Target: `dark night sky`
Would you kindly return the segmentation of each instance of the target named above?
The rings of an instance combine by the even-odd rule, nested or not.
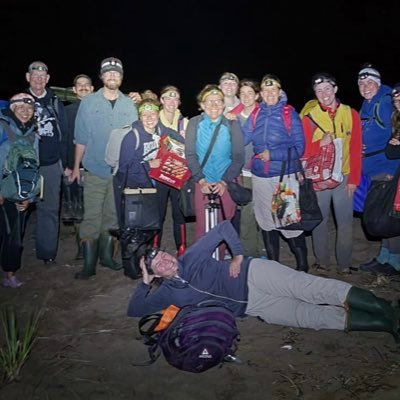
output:
[[[96,89],[100,86],[98,75],[100,61],[107,56],[115,56],[123,61],[125,74],[122,91],[151,89],[158,92],[163,85],[171,83],[180,87],[183,93],[182,111],[190,116],[196,113],[195,96],[204,84],[216,82],[223,71],[234,71],[239,77],[260,80],[265,73],[274,73],[280,77],[290,101],[298,110],[311,95],[310,78],[315,72],[326,71],[332,73],[338,80],[340,98],[358,109],[360,101],[357,87],[356,74],[365,61],[372,62],[382,75],[384,83],[391,85],[400,80],[400,36],[399,32],[400,0],[334,1],[297,1],[291,6],[287,1],[239,2],[219,0],[191,1],[168,0],[161,5],[156,1],[99,1],[95,2],[57,1],[18,1],[2,0],[0,23],[3,39],[0,46],[2,51],[0,97],[7,98],[25,87],[25,72],[30,62],[39,59],[48,64],[51,76],[50,86],[71,86],[74,75],[85,72],[93,77]]]

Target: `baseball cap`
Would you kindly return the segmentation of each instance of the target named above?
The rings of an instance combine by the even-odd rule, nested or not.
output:
[[[115,71],[120,73],[123,74],[123,68],[122,61],[117,58],[113,57],[109,57],[102,60],[101,64],[100,75],[110,71]]]

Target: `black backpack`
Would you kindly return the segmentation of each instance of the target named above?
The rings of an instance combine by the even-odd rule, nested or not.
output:
[[[225,307],[217,305],[189,305],[180,309],[167,328],[161,326],[161,330],[157,329],[163,314],[154,314],[143,317],[139,322],[139,329],[149,347],[150,362],[145,365],[153,363],[162,352],[167,362],[176,368],[187,372],[200,373],[228,361],[239,361],[234,355],[240,334],[236,325],[236,321],[232,312]]]

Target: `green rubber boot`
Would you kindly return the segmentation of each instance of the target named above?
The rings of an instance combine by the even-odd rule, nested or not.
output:
[[[391,333],[395,339],[396,343],[400,343],[399,320],[399,308],[394,306],[390,302],[376,296],[370,291],[356,287],[352,287],[348,294],[346,302],[349,308],[348,315],[347,326],[348,330],[369,331],[383,331]]]
[[[117,262],[113,258],[114,254],[117,244],[117,239],[113,237],[109,234],[101,234],[99,238],[99,254],[100,264],[105,267],[109,268],[113,270],[118,270],[122,269],[122,264]]]
[[[75,279],[87,279],[91,276],[96,275],[96,267],[98,256],[98,241],[94,239],[87,239],[82,241],[81,245],[83,249],[84,263],[83,269],[79,272],[75,274]]]

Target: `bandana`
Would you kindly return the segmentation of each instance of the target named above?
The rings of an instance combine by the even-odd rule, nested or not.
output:
[[[138,110],[139,114],[140,114],[144,111],[158,111],[160,110],[159,106],[158,106],[154,104],[148,103],[144,103],[146,104],[141,105]]]

